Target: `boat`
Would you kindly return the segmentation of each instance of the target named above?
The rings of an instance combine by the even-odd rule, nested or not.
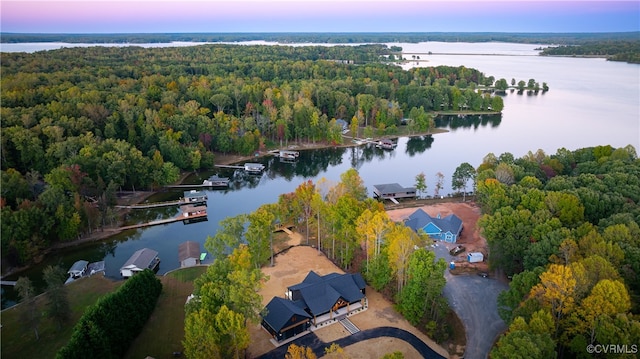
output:
[[[265,168],[265,166],[263,164],[259,163],[245,163],[244,166],[244,170],[249,173],[261,173]]]
[[[278,155],[280,158],[287,159],[296,159],[299,157],[299,153],[298,151],[284,150],[280,150]]]
[[[228,187],[229,185],[229,178],[227,177],[220,177],[216,175],[214,175],[204,180],[202,184],[204,185],[202,186],[221,187]]]
[[[376,146],[378,148],[392,150],[396,147],[396,144],[392,141],[388,139],[381,139]]]

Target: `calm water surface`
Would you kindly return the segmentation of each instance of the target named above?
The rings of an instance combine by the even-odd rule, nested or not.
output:
[[[337,182],[341,173],[354,166],[369,189],[375,184],[396,182],[406,186],[414,185],[417,173],[424,172],[428,181],[428,195],[433,193],[437,171],[445,175],[444,195],[450,192],[451,175],[460,163],[467,162],[476,167],[488,153],[501,154],[510,151],[516,158],[540,149],[551,155],[562,147],[572,150],[585,147],[609,144],[617,148],[631,144],[640,150],[640,66],[595,59],[539,57],[535,49],[541,45],[495,43],[429,43],[416,44],[392,44],[403,47],[406,59],[411,59],[412,54],[420,54],[420,63],[410,62],[403,67],[450,65],[476,68],[487,76],[528,81],[531,77],[540,83],[547,82],[550,92],[533,95],[509,93],[504,97],[505,108],[501,116],[485,116],[481,119],[470,117],[441,122],[450,132],[423,138],[399,138],[396,151],[384,151],[369,147],[331,149],[303,152],[297,164],[283,164],[273,157],[259,160],[267,165],[267,171],[261,176],[247,176],[227,171],[219,172],[225,176],[235,176],[229,190],[208,191],[208,221],[187,225],[180,222],[120,234],[104,242],[49,256],[43,264],[23,273],[38,282],[44,265],[58,264],[67,269],[75,260],[106,261],[106,276],[119,279],[119,268],[136,250],[145,247],[157,250],[161,258],[159,273],[164,273],[179,266],[177,255],[178,245],[187,240],[199,241],[203,247],[207,236],[215,234],[219,221],[226,217],[253,211],[262,204],[276,202],[279,194],[293,191],[304,180],[325,178]],[[132,214],[132,221],[174,215],[178,208]],[[160,194],[153,201],[181,197],[182,191]],[[205,173],[189,179],[192,183],[199,183],[211,173]],[[3,307],[11,298],[11,292],[3,296]]]

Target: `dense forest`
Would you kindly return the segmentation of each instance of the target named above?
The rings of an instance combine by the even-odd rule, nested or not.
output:
[[[635,40],[596,41],[588,43],[576,45],[567,45],[547,47],[542,50],[541,55],[546,56],[572,56],[595,57],[604,57],[612,61],[620,61],[632,63],[640,63],[640,41],[637,36]]]
[[[509,290],[500,294],[498,300],[500,316],[510,325],[508,331],[500,338],[491,354],[491,358],[513,358],[518,353],[527,358],[592,357],[589,348],[600,348],[610,344],[627,345],[628,352],[612,350],[601,357],[637,357],[631,346],[640,342],[640,323],[638,319],[640,296],[640,163],[634,147],[614,148],[607,145],[571,151],[562,148],[552,155],[538,151],[517,159],[508,153],[497,156],[489,153],[477,170],[477,200],[482,206],[483,215],[478,223],[489,245],[489,262],[495,268],[500,268],[513,277]]]
[[[570,45],[578,45],[601,41],[638,40],[639,32],[587,33],[516,33],[494,32],[368,32],[346,33],[289,33],[285,32],[269,33],[174,33],[152,34],[141,33],[123,34],[41,34],[3,33],[0,42],[5,43],[36,42],[102,43],[159,43],[175,41],[196,42],[215,42],[268,41],[284,43],[334,43],[338,44],[353,43],[386,43],[399,42],[414,43],[430,41],[449,42],[489,42],[538,43]]]
[[[492,358],[589,358],[588,346],[601,348],[612,343],[626,345],[625,349],[603,357],[636,357],[632,345],[640,341],[640,322],[638,318],[640,291],[640,163],[634,147],[597,146],[570,151],[564,148],[549,156],[540,150],[517,159],[509,153],[487,155],[477,170],[466,163],[460,164],[452,177],[452,183],[463,181],[474,182],[477,201],[483,212],[479,225],[489,245],[488,258],[490,265],[512,277],[509,289],[498,296],[499,314],[509,326],[490,354]],[[195,283],[195,293],[199,300],[188,306],[185,324],[185,352],[189,357],[201,350],[223,357],[243,351],[248,345],[246,321],[256,321],[263,304],[256,292],[262,278],[259,267],[269,264],[271,254],[270,241],[273,223],[295,223],[309,245],[313,245],[346,271],[359,270],[369,285],[393,298],[397,310],[411,323],[439,342],[446,340],[451,333],[445,318],[448,306],[442,294],[446,264],[442,259],[436,261],[434,252],[426,249],[431,241],[424,233],[416,233],[402,223],[391,220],[380,203],[368,197],[362,181],[355,169],[348,169],[337,184],[331,185],[324,181],[301,183],[294,192],[281,194],[277,203],[261,205],[256,211],[223,220],[218,233],[207,238],[205,246],[218,260]],[[224,338],[230,327],[235,337],[245,339],[230,342]],[[236,325],[222,325],[227,321]]]
[[[500,112],[503,106],[502,98],[491,93],[486,86],[505,82],[466,67],[437,67],[403,70],[389,59],[392,50],[383,45],[314,47],[213,45],[191,47],[146,49],[137,47],[113,48],[105,47],[71,48],[35,53],[3,53],[1,88],[2,252],[10,265],[19,265],[34,259],[53,243],[72,240],[114,220],[113,204],[118,190],[152,189],[177,181],[181,172],[213,168],[215,152],[248,154],[294,141],[341,143],[343,128],[335,123],[342,118],[354,129],[362,128],[382,135],[395,133],[404,119],[413,133],[427,132],[434,122],[429,113],[435,110],[466,110]]]

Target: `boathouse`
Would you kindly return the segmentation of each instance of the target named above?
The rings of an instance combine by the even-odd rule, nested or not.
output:
[[[89,262],[85,260],[77,260],[67,272],[71,278],[77,279],[87,274],[87,270]]]
[[[122,277],[127,278],[132,276],[136,273],[148,269],[154,270],[158,267],[160,260],[158,256],[158,252],[154,250],[147,248],[143,248],[136,251],[125,263],[120,269],[120,273]]]
[[[178,257],[181,267],[187,267],[194,266],[200,264],[200,243],[193,241],[187,241],[180,244],[178,250]]]
[[[397,204],[396,198],[416,198],[416,187],[403,187],[397,183],[392,183],[390,184],[382,184],[374,185],[373,188],[374,197],[382,199],[388,199]]]
[[[452,243],[456,242],[463,229],[463,224],[461,219],[454,214],[449,215],[443,218],[442,219],[439,213],[436,217],[432,217],[423,210],[422,209],[418,209],[409,216],[405,223],[405,225],[411,228],[417,233],[421,230],[431,238],[442,241]]]
[[[193,190],[189,190],[191,191],[185,191],[184,194],[184,202],[187,203],[194,204],[201,203],[205,203],[205,205],[208,198],[208,197],[206,193],[201,191]]]

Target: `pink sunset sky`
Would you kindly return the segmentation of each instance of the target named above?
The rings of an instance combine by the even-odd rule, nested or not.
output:
[[[601,32],[640,31],[640,1],[483,1],[479,0],[449,1],[416,0],[412,1],[338,0],[294,1],[243,0],[157,1],[146,0],[122,1],[33,1],[25,0],[19,1],[3,0],[0,4],[0,28],[1,32],[34,33],[154,33],[207,32]]]

